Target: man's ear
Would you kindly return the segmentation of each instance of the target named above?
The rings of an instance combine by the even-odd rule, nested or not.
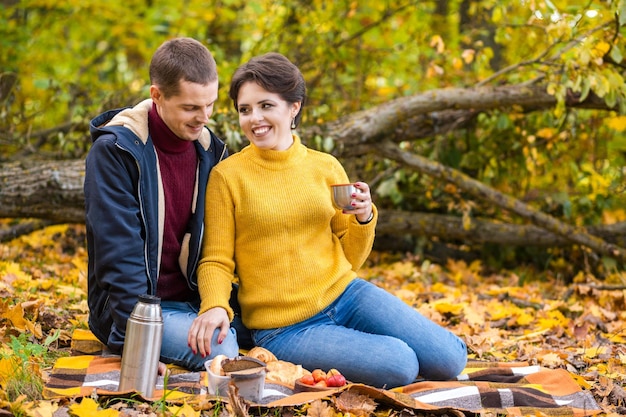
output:
[[[159,102],[162,100],[163,96],[159,89],[156,85],[151,85],[150,88],[150,96],[153,101],[154,102],[158,103]]]

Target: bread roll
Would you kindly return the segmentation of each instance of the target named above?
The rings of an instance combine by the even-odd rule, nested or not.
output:
[[[210,364],[209,370],[214,374],[224,376],[225,374],[223,371],[222,367],[222,363],[225,359],[229,358],[225,355],[221,354],[214,357]]]
[[[267,363],[272,362],[277,360],[277,357],[270,351],[262,347],[256,346],[251,349],[246,355],[247,356],[252,357],[261,361],[267,364]]]
[[[300,378],[305,375],[312,373],[301,366],[286,361],[276,360],[278,361],[273,361],[267,364],[266,372],[266,379],[269,381],[282,383],[293,387],[295,380]]]

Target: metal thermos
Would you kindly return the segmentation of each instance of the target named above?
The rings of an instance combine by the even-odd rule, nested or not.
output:
[[[120,380],[118,391],[125,391],[134,390],[146,397],[152,397],[155,388],[162,340],[163,320],[159,297],[148,295],[140,295],[137,303],[128,319],[122,357]]]

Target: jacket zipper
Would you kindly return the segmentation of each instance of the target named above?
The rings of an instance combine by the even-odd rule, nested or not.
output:
[[[143,223],[143,226],[147,234],[148,228],[146,223],[145,214],[143,200],[141,192],[141,178],[142,174],[140,165],[138,161],[130,151],[116,142],[116,146],[120,149],[129,154],[133,159],[137,165],[138,175],[137,189],[138,191],[138,198],[140,207],[141,219]],[[144,261],[146,273],[148,278],[149,287],[149,294],[154,296],[154,286],[150,272],[149,262],[148,255],[148,239],[146,238],[144,242]]]

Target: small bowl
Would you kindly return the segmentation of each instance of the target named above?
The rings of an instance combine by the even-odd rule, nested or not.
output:
[[[294,383],[294,392],[312,392],[331,391],[335,391],[342,387],[322,387],[309,385],[302,382],[301,383],[301,378],[298,378]]]

